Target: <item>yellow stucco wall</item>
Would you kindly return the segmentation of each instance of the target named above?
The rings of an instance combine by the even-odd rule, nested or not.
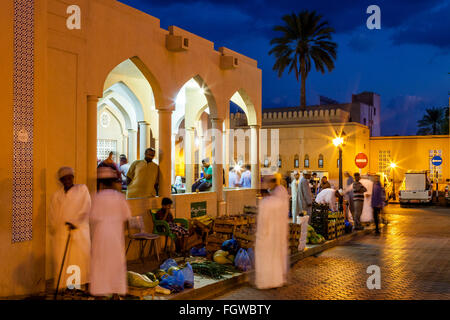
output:
[[[449,154],[450,136],[395,136],[393,137],[372,137],[370,140],[370,171],[375,172],[380,171],[379,162],[379,155],[380,151],[390,151],[391,157],[391,161],[397,164],[397,168],[395,169],[396,181],[402,181],[404,174],[407,170],[430,170],[430,161],[429,150],[441,150],[443,159],[442,172],[443,178],[439,182],[441,183],[450,177],[450,159]],[[442,183],[440,189],[444,187]]]

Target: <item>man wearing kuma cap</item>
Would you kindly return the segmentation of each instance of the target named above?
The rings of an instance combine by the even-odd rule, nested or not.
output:
[[[79,285],[87,284],[89,272],[90,254],[90,241],[89,220],[88,215],[91,205],[91,201],[88,189],[84,184],[74,184],[75,173],[72,167],[61,167],[57,173],[57,177],[60,183],[60,187],[53,195],[50,203],[49,212],[49,230],[52,237],[53,266],[54,284],[56,286],[68,236],[69,229],[71,233],[71,237],[67,251],[60,282],[60,288],[63,289],[67,287],[67,279],[73,272],[67,272],[67,268],[74,265],[80,267],[80,283],[74,283],[76,289],[80,289]]]

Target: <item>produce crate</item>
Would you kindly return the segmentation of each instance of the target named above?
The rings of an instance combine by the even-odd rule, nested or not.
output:
[[[140,300],[144,300],[144,297],[147,296],[152,296],[152,300],[154,300],[154,298],[156,291],[156,287],[154,288],[143,288],[128,286],[128,295],[134,296],[139,298]]]
[[[187,248],[191,248],[198,245],[202,244],[203,242],[202,236],[201,236],[196,233],[194,233],[194,234],[188,237],[186,244]]]
[[[234,226],[224,225],[220,224],[222,225],[214,225],[214,229],[213,227],[214,232],[224,233],[229,234],[233,234],[234,230]]]
[[[240,239],[239,241],[238,239],[239,246],[242,248],[247,249],[252,248],[254,247],[254,243],[255,242],[251,241]]]
[[[216,251],[221,249],[221,244],[217,243],[208,242],[208,245],[207,243],[206,248],[207,252],[212,253],[216,252]]]
[[[258,210],[256,206],[244,206],[244,211],[243,209],[244,214],[251,214],[256,215]]]
[[[289,225],[290,227],[290,239],[300,239],[301,235],[301,225],[297,224],[290,223]]]
[[[211,235],[209,235],[208,239],[208,243],[216,243],[221,245],[223,242],[229,239],[231,239],[231,236],[229,236],[226,234],[221,234],[215,233]]]

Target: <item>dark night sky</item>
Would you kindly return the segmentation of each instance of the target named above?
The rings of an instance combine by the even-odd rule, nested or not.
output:
[[[334,40],[338,45],[338,55],[334,71],[323,75],[312,70],[307,80],[307,104],[318,104],[318,95],[324,95],[340,102],[350,102],[352,93],[371,91],[381,94],[382,106],[382,135],[415,135],[417,119],[421,118],[426,107],[440,107],[448,105],[448,93],[450,89],[450,6],[450,0],[383,0],[371,1],[339,0],[293,1],[239,0],[217,1],[205,0],[197,1],[175,0],[120,0],[125,3],[160,19],[162,28],[175,25],[214,42],[216,47],[224,46],[257,60],[263,74],[263,108],[299,105],[299,86],[294,75],[285,73],[280,79],[272,69],[274,58],[268,55],[271,40],[275,34],[272,30],[274,25],[280,24],[282,15],[307,9],[316,11],[324,16],[336,30]],[[377,4],[381,9],[381,30],[370,30],[366,28],[367,6]]]

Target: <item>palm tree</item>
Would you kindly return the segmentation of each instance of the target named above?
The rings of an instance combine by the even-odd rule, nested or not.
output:
[[[334,68],[334,61],[336,57],[337,44],[331,41],[334,29],[329,26],[328,22],[322,20],[322,16],[313,11],[303,11],[298,14],[285,15],[282,19],[285,25],[274,26],[274,31],[278,32],[282,32],[282,36],[271,40],[270,44],[274,45],[269,54],[275,54],[276,60],[272,70],[277,71],[280,78],[285,70],[288,66],[290,74],[294,69],[297,82],[301,76],[301,87],[300,104],[303,109],[306,107],[306,93],[305,84],[313,61],[317,72],[325,73],[326,68],[330,73]]]
[[[441,123],[441,134],[449,134],[449,107],[443,107],[444,116]]]
[[[419,135],[436,135],[441,133],[441,126],[445,114],[443,108],[432,107],[434,108],[428,108],[425,110],[425,114],[422,119],[418,121],[418,125],[419,129],[417,133]]]

